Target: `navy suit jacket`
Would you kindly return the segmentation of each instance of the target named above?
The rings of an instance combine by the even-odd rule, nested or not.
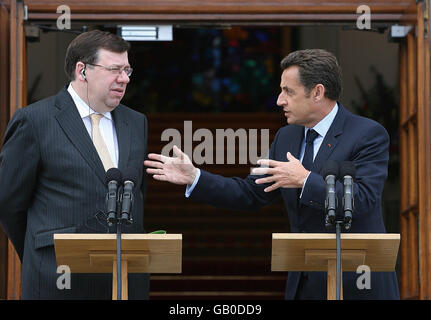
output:
[[[354,186],[355,208],[350,233],[385,233],[381,205],[381,198],[386,178],[389,155],[389,137],[385,129],[375,121],[352,114],[339,103],[339,109],[333,122],[326,135],[316,156],[312,166],[300,200],[298,202],[298,188],[281,188],[268,193],[263,191],[268,185],[256,185],[255,180],[262,176],[250,175],[246,179],[228,178],[202,171],[200,178],[189,199],[211,204],[218,207],[230,208],[236,210],[256,210],[282,196],[287,211],[291,232],[325,233],[336,231],[325,229],[325,209],[326,185],[320,171],[327,160],[346,161],[353,161],[356,167],[356,177]],[[356,285],[358,274],[351,272],[343,273],[343,294],[345,299],[399,299],[399,293],[395,272],[375,272],[371,271],[371,289],[359,290]],[[301,297],[312,299],[326,299],[326,274],[322,272],[289,272],[286,289],[286,299],[294,299],[301,281]],[[287,125],[278,131],[270,149],[270,158],[279,161],[287,161],[286,156],[288,151],[299,160],[302,140],[304,136],[304,127],[296,125]],[[337,191],[338,199],[342,199],[342,183],[337,181]],[[342,214],[340,209],[338,214]]]
[[[0,222],[15,248],[22,262],[22,299],[112,299],[112,274],[76,274],[71,270],[71,288],[59,290],[56,285],[58,277],[53,238],[54,233],[105,233],[109,231],[103,215],[107,190],[105,183],[106,172],[76,107],[65,87],[58,94],[16,111],[8,125],[0,158]],[[134,200],[132,212],[134,222],[131,227],[123,227],[123,232],[143,233],[144,198],[146,185],[146,174],[143,169],[143,163],[147,153],[147,120],[145,116],[122,105],[118,105],[112,113],[118,139],[119,153],[119,169],[123,171],[127,167],[138,168],[140,175],[134,193]],[[131,274],[129,278],[129,298],[148,298],[149,275]]]

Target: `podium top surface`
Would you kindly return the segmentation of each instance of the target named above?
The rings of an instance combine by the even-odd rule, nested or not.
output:
[[[272,233],[273,239],[280,240],[284,239],[307,240],[327,240],[329,239],[336,240],[336,233]],[[400,234],[388,233],[341,233],[341,240],[400,240]]]
[[[132,273],[180,273],[182,261],[182,234],[122,234],[121,242],[122,258],[128,261],[128,271]],[[68,265],[72,273],[112,273],[113,262],[116,258],[116,234],[73,234],[54,234],[54,241],[57,263],[57,265]]]
[[[66,234],[60,233],[62,234],[54,234],[54,241],[57,240],[63,241],[64,240],[91,240],[89,241],[98,240],[112,240],[116,241],[116,234],[110,233],[103,234],[77,233]],[[179,234],[139,234],[123,233],[121,237],[122,241],[133,240],[181,240],[183,235]]]
[[[332,233],[274,233],[272,237],[272,271],[327,271],[327,257],[333,258],[336,251],[336,234]],[[371,271],[393,271],[395,268],[400,240],[400,234],[360,233],[341,233],[341,250],[343,258],[343,271],[355,271],[359,265],[365,265],[369,267]]]

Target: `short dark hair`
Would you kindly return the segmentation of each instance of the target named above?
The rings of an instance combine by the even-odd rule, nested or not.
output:
[[[292,66],[297,66],[299,69],[299,82],[305,87],[307,96],[311,90],[318,84],[322,84],[325,88],[325,97],[326,97],[332,100],[338,100],[342,91],[342,72],[335,56],[331,53],[322,49],[306,49],[304,50],[294,51],[283,59],[280,64],[282,71]]]
[[[65,59],[65,67],[64,67],[66,74],[71,81],[75,80],[75,70],[77,62],[81,61],[87,64],[97,63],[99,48],[118,53],[129,51],[130,47],[129,43],[119,36],[111,33],[98,30],[93,30],[91,31],[85,32],[76,37],[68,46]]]

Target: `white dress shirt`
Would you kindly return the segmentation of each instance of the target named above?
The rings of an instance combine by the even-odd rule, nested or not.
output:
[[[115,125],[110,112],[104,112],[106,113],[101,113],[103,116],[100,121],[99,125],[99,129],[107,147],[112,160],[114,166],[118,168],[118,160],[119,156],[117,136],[115,128]],[[76,106],[91,139],[92,136],[92,126],[91,122],[90,115],[96,112],[82,100],[73,88],[70,83],[67,89],[71,96]]]

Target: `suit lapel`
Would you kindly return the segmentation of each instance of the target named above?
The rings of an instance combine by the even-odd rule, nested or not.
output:
[[[76,107],[70,95],[65,88],[56,96],[55,104],[59,111],[55,116],[61,127],[72,143],[100,179],[102,183],[105,183],[105,176],[106,174],[102,163],[99,157],[92,141],[88,133]]]
[[[339,108],[337,113],[332,124],[324,138],[311,168],[311,171],[316,172],[320,172],[320,171],[324,164],[328,159],[333,151],[336,147],[338,143],[338,136],[343,133],[343,128],[345,120],[345,111],[341,104],[338,104]]]
[[[128,161],[130,151],[131,143],[131,131],[125,116],[124,109],[123,111],[124,106],[120,105],[113,110],[112,115],[114,120],[116,131],[119,150],[119,156],[118,167],[123,173],[126,168]]]

